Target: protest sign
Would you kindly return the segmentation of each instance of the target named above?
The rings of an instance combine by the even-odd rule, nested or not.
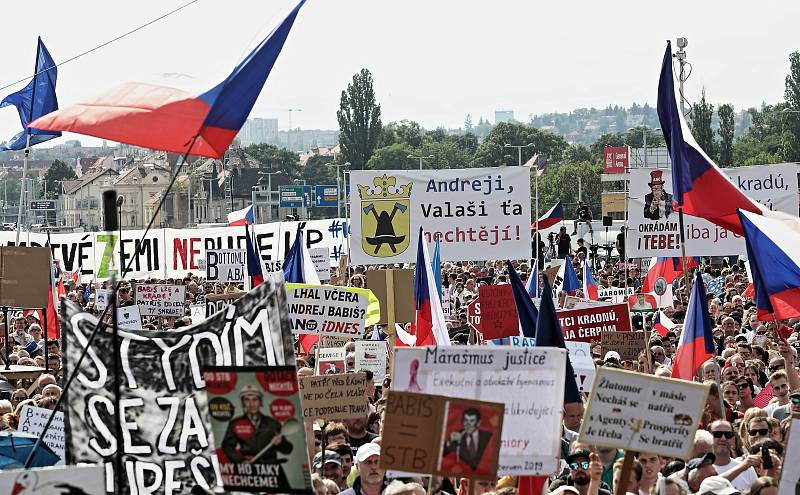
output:
[[[566,296],[563,306],[563,309],[578,309],[595,308],[599,307],[608,306],[613,303],[602,301],[596,301],[584,299],[578,297],[572,296]]]
[[[123,493],[149,493],[169,491],[191,492],[195,485],[208,490],[216,484],[213,442],[205,388],[201,367],[211,365],[240,366],[293,365],[295,359],[292,335],[290,331],[283,288],[271,279],[267,280],[229,307],[227,311],[216,314],[201,324],[176,331],[123,330],[118,333],[121,343],[118,353],[112,353],[112,332],[106,327],[97,333],[81,365],[77,368],[78,378],[64,391],[66,403],[65,416],[68,463],[105,463],[109,480],[113,481],[113,462],[118,444],[122,450],[123,470]],[[65,318],[62,323],[65,342],[63,354],[66,362],[76,364],[98,319],[67,300]],[[113,434],[115,416],[111,413],[114,401],[113,369],[115,357],[121,361],[121,408],[123,440],[118,443]]]
[[[206,280],[209,282],[218,282],[227,283],[232,282],[239,283],[244,281],[246,262],[246,250],[242,249],[219,249],[219,250],[206,250]]]
[[[530,169],[525,167],[500,167],[496,168],[474,168],[451,170],[394,170],[390,171],[352,170],[350,176],[350,189],[359,193],[353,199],[350,256],[353,264],[381,264],[416,261],[417,239],[421,226],[430,245],[440,238],[442,261],[455,260],[521,259],[530,257]]]
[[[134,305],[132,306],[125,306],[116,309],[118,324],[119,328],[134,329],[138,329],[142,327],[140,308]]]
[[[414,270],[371,270],[367,271],[367,285],[380,303],[380,317],[379,324],[400,323],[406,323],[414,321],[416,315],[413,297]],[[393,333],[393,325],[389,324],[390,329]],[[392,310],[390,315],[390,306]]]
[[[305,285],[287,290],[287,300],[291,329],[295,333],[342,336],[350,338],[358,338],[363,337],[365,330],[365,319],[367,314],[368,298],[362,294],[340,287],[320,285]]]
[[[309,493],[311,489],[305,436],[296,370],[294,366],[280,366],[256,368],[211,366],[203,368],[211,424],[222,484],[226,490],[265,493]]]
[[[565,340],[586,342],[599,341],[601,332],[616,331],[630,331],[630,321],[627,304],[615,304],[605,306],[571,310],[562,310],[557,313]]]
[[[782,462],[782,468],[781,477],[778,489],[778,495],[796,495],[800,484],[800,418],[794,416],[791,421],[785,456]]]
[[[321,375],[345,373],[345,362],[346,352],[344,347],[338,347],[336,348],[317,348],[315,356],[315,375]]]
[[[744,255],[746,250],[743,238],[706,220],[688,215],[684,215],[685,237],[685,254],[681,254],[679,222],[677,211],[673,211],[672,200],[672,177],[668,170],[636,169],[630,171],[630,196],[628,210],[629,214],[626,247],[630,257],[667,257]],[[722,169],[742,191],[747,196],[772,210],[785,212],[793,216],[798,214],[798,191],[797,164],[791,163],[776,164]]]
[[[566,348],[573,368],[575,380],[580,392],[588,394],[593,384],[594,380],[596,367],[592,358],[589,343],[572,341],[565,341]]]
[[[50,409],[42,408],[29,405],[25,405],[21,410],[17,431],[39,436],[42,432],[52,412]],[[59,456],[60,460],[57,465],[65,465],[64,412],[55,412],[55,416],[42,440],[51,450]]]
[[[0,306],[22,308],[45,308],[48,304],[51,262],[50,250],[45,248],[36,248],[21,246],[6,246],[0,248],[0,298]]]
[[[309,250],[309,254],[314,265],[315,270],[321,282],[329,281],[331,277],[331,268],[330,257],[328,248],[314,248]]]
[[[627,301],[627,297],[635,293],[635,289],[632,287],[611,287],[609,288],[600,288],[598,291],[598,297],[602,300],[609,300],[613,303],[623,303]]]
[[[106,491],[105,486],[106,482],[104,469],[102,465],[82,465],[76,466],[50,467],[7,470],[0,471],[0,493],[18,495],[57,495],[68,494],[91,495],[105,495]]]
[[[230,304],[242,297],[247,293],[245,292],[232,292],[234,293],[216,294],[206,294],[205,299],[205,314],[206,318],[226,309]]]
[[[190,316],[192,320],[192,324],[198,324],[206,319],[206,304],[191,304],[190,307]]]
[[[677,379],[665,378],[629,371],[602,367],[597,370],[594,384],[581,428],[579,440],[583,443],[621,449],[628,451],[653,453],[667,457],[686,459],[690,456],[695,433],[710,386]]]
[[[498,472],[501,475],[535,475],[551,473],[556,470],[560,449],[560,429],[564,389],[565,350],[556,348],[526,348],[489,346],[471,347],[432,346],[424,348],[398,348],[395,354],[392,390],[418,392],[456,397],[505,403],[505,413]]]
[[[360,340],[355,342],[356,346],[355,353],[355,369],[358,370],[366,369],[372,372],[374,382],[380,384],[383,380],[386,373],[386,368],[388,351],[386,341]]]
[[[614,351],[618,353],[622,361],[636,361],[640,353],[645,349],[646,337],[646,333],[641,331],[629,331],[627,332],[604,332],[601,334],[602,354],[604,355],[609,351]]]
[[[449,289],[444,288],[441,295],[441,301],[443,313],[446,320],[450,320],[453,318],[452,311],[452,300],[451,295]]]
[[[108,305],[112,291],[104,289],[96,289],[95,296],[95,309],[100,311],[104,311]]]
[[[621,174],[626,172],[629,162],[629,146],[623,146],[615,147],[607,146],[603,148],[604,156],[604,173],[609,174]]]
[[[184,306],[186,298],[186,286],[180,285],[152,284],[134,284],[134,298],[137,306],[139,306],[141,315],[146,316],[173,316],[182,317],[184,314]]]
[[[475,305],[480,314],[480,327],[475,328],[482,333],[484,339],[492,339],[510,336],[519,335],[519,323],[511,285],[505,284],[503,285],[487,285],[478,287],[479,298]]]
[[[655,312],[659,307],[659,303],[651,293],[642,294],[638,293],[633,295],[629,296],[627,304],[631,312]],[[663,301],[661,306],[663,308]]]
[[[305,420],[364,418],[369,414],[369,403],[366,394],[366,373],[357,373],[337,374],[321,376],[306,376],[300,378],[300,391],[303,409],[303,416]]]
[[[408,392],[390,391],[387,399],[380,464],[383,468],[392,470],[446,476],[457,476],[475,479],[496,479],[504,410],[503,404]]]

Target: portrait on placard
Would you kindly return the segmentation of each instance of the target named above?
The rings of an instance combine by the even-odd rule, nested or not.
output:
[[[500,437],[497,433],[502,425],[503,408],[456,403],[449,401],[445,410],[442,447],[439,459],[439,472],[473,478],[490,478],[496,476]]]

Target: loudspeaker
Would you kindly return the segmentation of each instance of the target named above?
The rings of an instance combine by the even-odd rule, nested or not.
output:
[[[113,232],[118,230],[119,226],[119,222],[117,210],[117,194],[116,190],[107,190],[103,192],[104,231]]]
[[[613,220],[611,216],[603,216],[602,219],[602,225],[605,227],[609,227],[613,226]]]

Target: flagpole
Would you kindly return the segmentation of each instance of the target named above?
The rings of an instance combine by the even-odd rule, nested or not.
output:
[[[19,246],[20,240],[22,217],[22,213],[24,197],[30,147],[30,142],[31,134],[29,126],[26,125],[26,145],[23,158],[23,172],[21,180],[21,186],[19,203],[18,208],[16,235],[16,245]],[[34,74],[31,97],[31,105],[28,123],[33,120],[33,110],[35,101],[36,85],[36,75],[38,75],[38,64],[40,55],[41,41],[40,36],[37,41],[37,48],[34,69]]]

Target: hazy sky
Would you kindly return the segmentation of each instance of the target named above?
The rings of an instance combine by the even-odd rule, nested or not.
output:
[[[657,79],[666,39],[684,35],[689,40],[688,59],[695,67],[687,85],[687,96],[694,101],[704,85],[710,102],[732,102],[737,109],[782,100],[789,52],[800,49],[796,28],[800,2],[703,2],[581,1],[565,2],[482,0],[307,0],[251,116],[278,117],[282,128],[287,126],[288,108],[303,109],[291,114],[294,128],[335,128],[340,91],[362,66],[372,71],[384,122],[412,118],[428,128],[463,126],[465,114],[493,119],[495,109],[513,109],[518,120],[527,120],[527,115],[609,104],[656,103]],[[59,68],[58,97],[62,107],[105,92],[126,81],[154,82],[199,92],[217,84],[292,5],[292,1],[201,0],[180,12],[115,43]],[[57,63],[186,3],[174,0],[123,2],[84,0],[38,4],[33,12],[25,2],[9,2],[4,8],[6,21],[0,34],[4,61],[0,87],[32,73],[37,35],[41,35]],[[0,140],[7,139],[20,129],[14,109],[0,109]],[[24,85],[4,90],[2,96]]]

